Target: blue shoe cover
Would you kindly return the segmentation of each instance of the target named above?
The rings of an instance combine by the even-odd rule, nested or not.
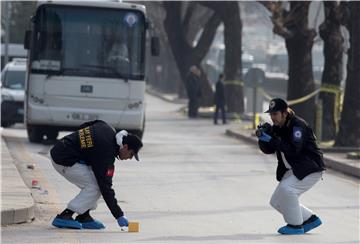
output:
[[[63,219],[57,217],[53,220],[52,225],[59,228],[67,228],[78,229],[82,229],[82,224],[77,221],[73,220],[69,220]]]
[[[316,217],[317,218],[313,221],[309,223],[303,225],[304,231],[305,233],[321,225],[322,224],[322,220],[321,222],[320,218]]]
[[[82,228],[87,229],[103,229],[106,227],[99,221],[95,220],[90,222],[84,222],[80,224],[82,224]]]
[[[281,227],[278,231],[278,233],[283,234],[289,235],[293,235],[304,234],[304,229],[302,228],[294,228],[290,226],[285,226]]]

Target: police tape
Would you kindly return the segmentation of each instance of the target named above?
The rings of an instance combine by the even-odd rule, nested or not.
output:
[[[331,93],[335,95],[335,101],[333,115],[335,126],[335,133],[337,134],[339,130],[339,124],[341,113],[343,97],[343,93],[340,87],[335,85],[325,83],[320,87],[321,92]]]
[[[317,94],[321,91],[321,88],[320,88],[316,90],[307,95],[300,98],[294,100],[290,100],[286,103],[288,103],[288,105],[293,105],[298,104],[304,102],[308,100]],[[261,88],[260,87],[260,91],[264,96],[266,98],[269,100],[270,100],[273,98],[268,94]]]
[[[288,103],[289,106],[305,102],[316,95],[321,92],[330,93],[334,94],[335,96],[335,102],[333,114],[336,128],[336,133],[338,132],[339,126],[339,121],[341,112],[342,104],[342,96],[343,94],[341,89],[340,86],[329,84],[323,83],[321,87],[307,95],[301,97],[294,100],[289,100]],[[267,94],[263,88],[259,88],[260,93],[269,101],[273,98],[268,94]]]
[[[268,94],[267,94],[263,88],[259,87],[258,89],[261,94],[269,101],[273,98],[274,97],[272,97]]]
[[[244,86],[244,82],[240,80],[225,80],[224,83],[226,85],[233,85],[240,86]]]
[[[308,100],[316,95],[321,92],[325,92],[332,93],[336,95],[341,95],[342,91],[341,91],[340,87],[334,85],[324,84],[326,85],[322,85],[321,87],[307,95],[304,96],[300,98],[298,98],[294,100],[290,100],[286,103],[288,103],[288,105],[293,105],[298,104],[304,102]],[[268,92],[267,94],[263,88],[259,88],[260,93],[262,93],[265,98],[270,101],[273,97],[268,94]]]

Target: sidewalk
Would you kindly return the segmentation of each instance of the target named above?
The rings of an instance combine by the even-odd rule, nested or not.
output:
[[[324,158],[326,167],[351,176],[358,178],[360,178],[360,160],[356,159],[348,159],[346,151],[336,149],[326,148],[321,148],[324,153]],[[254,130],[244,129],[245,125],[251,125],[251,121],[246,122],[247,117],[245,116],[241,118],[244,122],[243,126],[236,129],[229,129],[225,131],[226,135],[234,137],[252,144],[257,145],[257,139],[254,134]],[[178,99],[176,94],[163,94],[154,89],[150,87],[147,87],[147,92],[152,95],[156,96],[166,101],[175,103],[179,103],[179,99]],[[206,118],[212,118],[212,112],[210,109],[202,108],[199,111],[199,116]],[[185,105],[187,100],[182,99],[181,102]]]
[[[146,86],[146,92],[163,100],[169,102],[178,104],[182,104],[186,105],[188,103],[188,99],[187,98],[183,98],[179,99],[177,94],[169,93],[161,93],[152,87],[150,86]]]
[[[18,171],[14,163],[14,160],[10,154],[3,137],[1,137],[1,162],[0,166],[1,170],[1,225],[5,225],[19,223],[28,222],[34,219],[34,201],[28,188],[25,184]]]

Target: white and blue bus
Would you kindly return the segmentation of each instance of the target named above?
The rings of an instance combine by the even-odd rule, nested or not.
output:
[[[25,93],[25,120],[29,141],[34,142],[39,142],[45,138],[56,139],[60,130],[73,130],[85,121],[99,119],[106,121],[118,130],[125,129],[142,137],[145,124],[145,74],[146,34],[149,24],[144,6],[136,4],[111,1],[69,2],[48,1],[39,3],[35,13],[31,20],[32,29],[26,32],[24,47],[29,50],[28,59],[28,72]],[[158,55],[159,49],[159,43],[157,37],[151,37],[151,50],[153,55]]]

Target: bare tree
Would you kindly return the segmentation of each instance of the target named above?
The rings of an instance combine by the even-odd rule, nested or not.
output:
[[[351,1],[351,2],[342,3],[343,17],[343,22],[349,31],[350,39],[350,47],[348,51],[347,73],[343,107],[341,116],[339,132],[334,145],[338,146],[360,147],[360,104],[359,100],[360,96],[360,27],[360,18],[357,16],[360,12],[360,2]]]
[[[164,25],[167,35],[169,43],[180,73],[183,82],[186,82],[186,76],[191,66],[194,65],[201,67],[200,63],[207,53],[215,36],[217,28],[221,22],[216,13],[212,13],[211,16],[203,27],[203,31],[199,40],[195,46],[193,44],[193,40],[187,40],[190,36],[186,31],[190,30],[191,21],[189,20],[195,11],[193,5],[189,4],[187,8],[184,7],[182,2],[170,2],[164,1],[163,5],[166,12],[166,17],[164,21]],[[206,78],[203,76],[201,80],[202,100],[200,105],[211,105],[213,102],[213,92]],[[185,13],[181,12],[185,10]]]
[[[312,56],[311,52],[316,34],[315,30],[308,27],[308,16],[310,1],[298,1],[290,2],[290,8],[288,11],[285,6],[285,2],[270,2],[260,1],[272,14],[271,19],[273,23],[273,32],[281,36],[285,39],[286,48],[288,53],[289,66],[288,73],[289,77],[287,95],[288,100],[294,100],[306,96],[315,90],[315,86],[312,67]],[[315,124],[315,98],[311,98],[292,106],[296,112],[312,126]]]
[[[225,87],[227,107],[229,112],[244,113],[243,88],[243,83],[241,82],[243,79],[241,58],[242,54],[242,24],[240,16],[240,11],[238,2],[226,1],[222,2],[212,1],[201,2],[201,4],[210,8],[216,12],[220,17],[224,25],[225,54],[225,62],[224,73],[226,78]]]
[[[324,40],[324,70],[322,74],[322,86],[325,87],[335,88],[340,89],[340,83],[343,77],[343,65],[344,39],[341,32],[341,11],[339,3],[335,1],[324,1],[324,7],[325,17],[324,22],[320,25],[319,30],[320,37]],[[335,138],[336,134],[336,127],[337,119],[334,115],[335,108],[337,96],[333,93],[324,92],[319,95],[323,102],[322,140],[331,140]]]

